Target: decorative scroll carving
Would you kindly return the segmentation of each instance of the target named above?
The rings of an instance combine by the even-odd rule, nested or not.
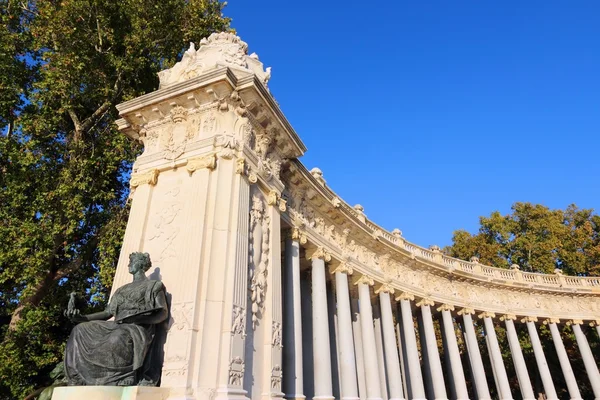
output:
[[[338,273],[336,272],[344,273],[348,275],[352,275],[353,273],[353,269],[349,263],[344,261],[343,261],[333,267],[330,272],[333,274]]]
[[[281,323],[274,321],[273,320],[272,329],[272,346],[281,348],[283,347],[282,340],[282,327]]]
[[[189,159],[186,165],[186,168],[191,176],[195,171],[206,168],[212,170],[216,168],[216,157],[214,153],[209,155],[203,156]]]
[[[292,231],[291,237],[293,240],[297,240],[299,243],[303,245],[307,243],[307,240],[306,233],[305,233],[301,231],[297,228],[293,228]]]
[[[446,304],[442,304],[441,306],[437,308],[437,311],[454,311],[455,307],[452,305]]]
[[[413,301],[415,297],[414,296],[414,295],[407,292],[402,292],[397,296],[395,297],[396,301],[406,300]]]
[[[495,313],[486,311],[479,314],[478,316],[480,319],[487,318],[492,318],[492,319],[496,317]]]
[[[221,150],[217,152],[218,157],[226,159],[232,159],[239,147],[236,139],[232,136],[220,136],[217,141],[216,146],[222,146]]]
[[[523,323],[532,322],[537,322],[538,320],[538,318],[533,316],[527,316],[521,319],[522,324]]]
[[[239,356],[234,358],[230,361],[229,368],[229,385],[241,386],[245,370],[245,364],[243,360]]]
[[[252,327],[255,329],[262,315],[267,287],[267,281],[269,250],[270,245],[269,241],[270,223],[270,217],[266,214],[264,204],[259,195],[255,194],[252,199],[252,204],[250,214],[250,261],[249,259],[250,298],[252,306]]]
[[[354,281],[354,285],[356,285],[365,284],[369,286],[373,286],[374,284],[374,280],[373,278],[366,275],[363,275],[359,277]]]
[[[133,174],[130,180],[130,184],[131,188],[136,188],[141,185],[146,184],[152,185],[156,185],[158,179],[159,173],[159,169],[154,169],[149,171],[141,173]]]
[[[306,250],[306,255],[308,260],[318,259],[322,259],[327,262],[331,261],[331,254],[326,250],[322,247],[317,247],[315,248]]]
[[[395,290],[391,285],[389,282],[387,282],[382,284],[375,290],[375,294],[384,293],[394,294]]]
[[[235,305],[233,306],[232,325],[231,334],[233,335],[237,334],[244,338],[246,337],[246,313],[244,308],[240,306]]]

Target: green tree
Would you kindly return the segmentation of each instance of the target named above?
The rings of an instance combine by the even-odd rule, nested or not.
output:
[[[552,210],[545,206],[528,203],[514,203],[511,214],[503,215],[496,211],[488,217],[480,217],[480,230],[475,235],[463,230],[454,231],[453,244],[443,250],[452,256],[468,260],[472,256],[477,256],[481,263],[506,269],[513,264],[519,265],[522,270],[535,272],[552,273],[557,268],[570,275],[600,275],[600,217],[590,209],[580,209],[573,205],[568,206],[566,210]]]
[[[127,175],[138,148],[115,129],[116,104],[157,89],[157,72],[173,64],[190,41],[197,41],[215,31],[228,30],[230,20],[221,14],[225,4],[215,0],[0,0],[0,245],[0,398],[20,398],[34,388],[48,383],[48,374],[61,358],[70,326],[61,315],[68,293],[74,290],[84,295],[88,308],[101,307],[110,287],[127,215]]]

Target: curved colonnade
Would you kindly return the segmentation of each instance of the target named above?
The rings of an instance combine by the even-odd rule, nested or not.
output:
[[[285,249],[286,293],[302,293],[303,279],[312,281],[312,321],[302,316],[301,295],[284,300],[284,343],[296,346],[307,339],[297,325],[306,323],[313,326],[313,366],[314,392],[307,395],[314,398],[381,399],[490,399],[493,392],[500,399],[512,399],[513,395],[495,328],[504,328],[522,399],[536,399],[532,377],[539,375],[546,398],[557,399],[557,390],[539,336],[539,324],[549,327],[571,399],[581,398],[560,331],[561,325],[569,326],[575,335],[578,348],[596,398],[600,398],[600,374],[582,325],[594,326],[600,335],[599,305],[600,279],[522,272],[516,268],[505,270],[447,257],[435,246],[425,249],[405,241],[398,230],[390,233],[366,219],[363,208],[346,204],[328,188],[320,170],[307,171],[300,162],[294,162],[283,175],[283,182],[289,190],[288,213],[282,215],[291,228],[287,235]],[[284,374],[284,391],[289,399],[305,397],[303,385],[307,378],[301,376],[303,353],[297,350],[296,356],[284,358],[284,371],[295,371],[296,378]],[[526,364],[517,332],[517,324],[526,326],[536,362],[537,372]],[[329,349],[332,338],[337,341],[337,376],[320,372],[332,368]],[[476,329],[480,329],[485,338],[491,371],[485,367]],[[335,335],[327,335],[314,329],[328,319],[335,324]],[[327,283],[335,294],[334,300],[322,294]],[[468,358],[462,359],[458,341],[466,347]],[[445,368],[441,365],[440,350],[444,352]],[[419,279],[414,274],[426,275]]]
[[[399,399],[536,398],[542,391],[549,400],[558,398],[557,382],[565,382],[571,399],[581,398],[580,384],[587,379],[596,398],[600,399],[600,375],[588,341],[600,334],[600,279],[522,272],[518,268],[500,269],[445,256],[436,245],[426,250],[405,240],[399,230],[388,232],[368,219],[362,206],[349,206],[329,188],[320,169],[307,170],[299,160],[306,149],[266,87],[270,74],[255,54],[247,55],[247,44],[228,32],[204,38],[198,51],[192,46],[172,69],[160,72],[161,89],[120,105],[119,130],[144,143],[144,151],[135,162],[131,178],[132,206],[112,290],[128,281],[127,260],[131,251],[148,251],[171,298],[170,328],[166,339],[161,388],[168,390],[171,399],[234,400],[286,398],[395,400]],[[578,354],[588,376],[574,376],[572,354]],[[540,338],[540,325],[548,325],[554,349],[546,347]],[[515,378],[507,373],[505,351],[510,353],[520,393],[514,393]],[[560,361],[559,373],[548,365],[548,350]],[[520,342],[526,330],[534,363]],[[564,328],[573,332],[576,344],[565,341]]]

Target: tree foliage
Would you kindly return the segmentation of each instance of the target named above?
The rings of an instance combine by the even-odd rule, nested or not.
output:
[[[84,294],[90,308],[100,306],[110,288],[127,215],[127,175],[138,148],[115,129],[116,104],[157,89],[157,72],[173,64],[190,41],[197,41],[213,32],[229,29],[229,19],[221,14],[225,4],[215,0],[0,0],[0,189],[0,398],[21,398],[33,388],[47,383],[47,374],[61,358],[69,326],[61,315],[68,293],[74,290]]]
[[[473,256],[477,256],[481,263],[506,269],[513,264],[519,265],[522,270],[534,272],[553,273],[557,268],[570,275],[600,276],[600,216],[590,209],[581,209],[574,205],[570,205],[564,210],[552,210],[545,206],[528,203],[514,203],[511,214],[503,215],[496,211],[488,217],[480,217],[479,233],[474,234],[461,230],[454,232],[452,245],[444,249],[447,254],[467,260]]]

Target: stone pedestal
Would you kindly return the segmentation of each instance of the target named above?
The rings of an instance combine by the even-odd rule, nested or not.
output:
[[[79,386],[77,387],[59,387],[54,389],[52,400],[165,400],[170,399],[168,388],[145,387],[135,386],[126,387],[106,386]]]

